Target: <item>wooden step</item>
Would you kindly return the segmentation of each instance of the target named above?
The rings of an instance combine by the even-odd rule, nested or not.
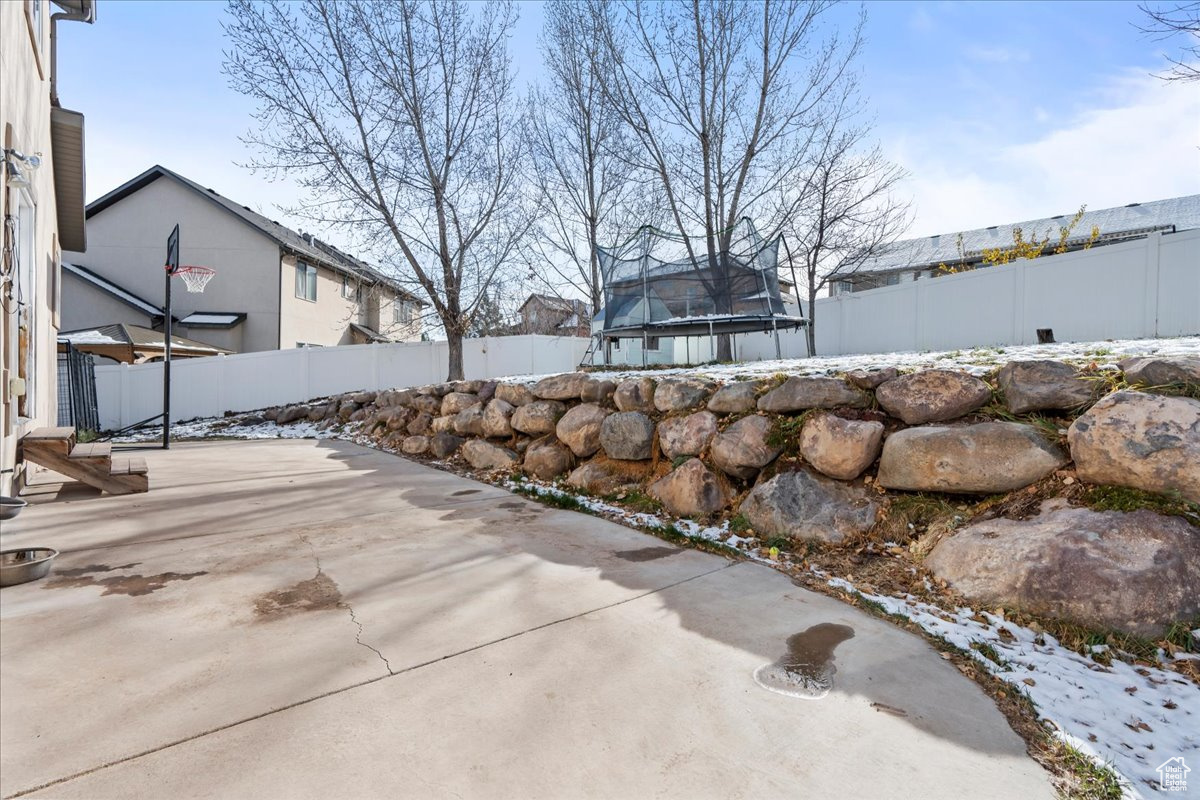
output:
[[[46,467],[111,494],[124,494],[148,491],[148,472],[144,459],[137,457],[112,458],[111,443],[99,442],[76,444],[74,428],[40,428],[22,438],[21,447],[23,459]]]
[[[90,443],[76,444],[69,453],[69,457],[73,459],[107,459],[111,458],[112,450],[112,445],[108,442]]]
[[[60,453],[64,455],[69,454],[76,444],[76,433],[74,428],[68,427],[42,427],[24,435],[21,440],[22,448],[36,449]]]

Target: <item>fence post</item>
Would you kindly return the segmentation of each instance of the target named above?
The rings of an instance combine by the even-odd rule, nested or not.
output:
[[[1157,231],[1148,235],[1145,239],[1146,279],[1144,284],[1143,321],[1141,336],[1158,337],[1158,310],[1162,231]]]

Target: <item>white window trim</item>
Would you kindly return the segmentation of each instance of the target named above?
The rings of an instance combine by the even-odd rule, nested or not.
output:
[[[295,269],[296,289],[295,294],[296,298],[313,303],[317,302],[317,268],[313,265],[303,261],[297,261]],[[300,287],[301,275],[301,270],[304,270],[304,287],[302,292]],[[310,284],[311,280],[311,290],[312,298],[308,296]]]

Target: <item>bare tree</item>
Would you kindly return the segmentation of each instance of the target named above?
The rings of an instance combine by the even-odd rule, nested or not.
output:
[[[749,215],[768,236],[778,233],[798,208],[774,202],[785,195],[780,188],[804,183],[821,108],[854,86],[849,69],[861,45],[862,18],[844,38],[835,32],[822,39],[819,23],[834,4],[825,0],[765,0],[759,4],[732,0],[627,0],[618,13],[606,13],[606,0],[588,0],[591,18],[602,23],[598,39],[604,48],[605,96],[638,144],[626,154],[630,163],[659,183],[671,226],[678,230],[696,272],[720,314],[732,313],[731,272],[725,261],[737,221]],[[729,336],[720,337],[717,358],[728,361],[732,355]],[[691,233],[703,232],[703,252],[692,244]]]
[[[1160,39],[1167,39],[1182,34],[1189,43],[1182,46],[1182,56],[1177,58],[1168,56],[1167,60],[1174,66],[1162,78],[1169,81],[1200,81],[1200,2],[1188,2],[1153,6],[1142,2],[1138,7],[1149,20],[1139,28],[1142,32]]]
[[[609,71],[605,63],[606,53],[597,45],[598,22],[570,0],[550,0],[545,7],[541,47],[547,81],[531,93],[527,115],[527,133],[530,145],[530,179],[537,191],[541,214],[521,250],[531,278],[556,295],[585,294],[594,316],[602,306],[602,285],[596,246],[625,238],[652,213],[633,167],[623,157],[631,144],[619,118],[604,103],[601,77]]]
[[[232,21],[225,29],[232,45],[224,66],[234,88],[258,101],[258,130],[246,138],[261,154],[254,166],[288,172],[310,191],[313,201],[301,209],[313,219],[354,230],[424,290],[449,341],[449,379],[463,378],[462,339],[502,266],[508,263],[529,222],[519,180],[524,149],[513,94],[507,45],[517,14],[508,0],[469,5],[461,0],[363,0],[355,3],[309,0],[300,5],[277,0],[229,0]]]
[[[807,293],[806,334],[808,355],[816,355],[815,331],[817,294],[826,286],[832,272],[849,273],[881,253],[905,231],[911,222],[908,202],[896,198],[894,191],[907,174],[901,167],[885,159],[878,145],[865,147],[870,128],[864,124],[853,124],[851,106],[841,106],[827,115],[821,125],[820,147],[814,151],[810,176],[799,195],[801,212],[790,219],[786,227],[789,259],[794,270],[799,265]]]

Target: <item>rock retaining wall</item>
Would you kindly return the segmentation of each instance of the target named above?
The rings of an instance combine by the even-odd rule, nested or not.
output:
[[[837,544],[871,531],[894,491],[985,495],[1012,492],[1037,483],[1074,462],[1079,480],[1167,494],[1200,504],[1200,382],[1200,358],[1136,359],[1124,362],[1125,376],[1093,374],[1059,361],[1012,362],[985,379],[938,368],[902,375],[892,367],[835,377],[793,377],[719,384],[703,378],[639,376],[615,383],[580,373],[551,376],[533,384],[460,381],[405,390],[355,393],[259,414],[280,424],[304,420],[351,426],[383,447],[415,456],[459,460],[478,470],[521,470],[545,482],[563,478],[569,486],[601,496],[640,490],[679,518],[711,519],[738,512],[762,534]],[[1041,542],[1055,523],[1035,520],[948,538],[928,561],[969,594],[992,601],[1061,609],[1086,620],[1140,631],[1200,610],[1200,531],[1192,524],[1171,522],[1167,544],[1176,551],[1170,580],[1184,583],[1180,591],[1161,594],[1180,599],[1138,621],[1096,612],[1086,578],[1038,582],[1055,596],[1036,598],[1037,587],[1012,576],[963,575],[972,558],[1002,560],[1006,552],[1047,559],[1037,569],[1054,573],[1067,550],[995,545],[995,536]],[[1151,568],[1154,559],[1122,558],[1131,548],[1105,541],[1071,565],[1076,571],[1126,574]],[[1122,542],[1166,518],[1140,511],[1135,524],[1113,519],[1107,525]],[[1097,523],[1095,515],[1071,517],[1072,532]]]

